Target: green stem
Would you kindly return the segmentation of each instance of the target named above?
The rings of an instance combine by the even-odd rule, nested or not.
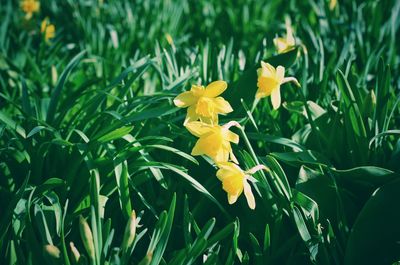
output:
[[[260,163],[258,158],[254,151],[250,142],[244,130],[244,127],[242,126],[238,126],[238,127],[240,130],[246,146],[256,165],[259,165]],[[265,171],[260,171],[260,173],[268,190],[272,193],[272,190],[270,185],[268,181],[264,172]]]

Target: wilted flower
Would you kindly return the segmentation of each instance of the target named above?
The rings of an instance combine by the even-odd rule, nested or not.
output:
[[[286,22],[286,35],[284,38],[280,37],[274,38],[273,42],[279,54],[280,53],[284,53],[294,48],[295,44],[295,39],[293,34],[293,30],[290,23],[290,21],[287,17]]]
[[[41,33],[44,34],[45,41],[49,41],[50,39],[54,38],[55,34],[55,26],[49,22],[47,18],[46,18],[42,21],[41,26]]]
[[[25,18],[28,19],[30,19],[34,13],[38,12],[40,8],[40,2],[35,0],[23,0],[20,4],[21,8],[26,14]]]
[[[271,101],[274,109],[278,109],[281,105],[280,86],[285,83],[290,82],[294,82],[297,86],[301,86],[300,85],[297,80],[293,77],[284,77],[285,72],[285,68],[282,66],[278,66],[276,69],[271,65],[269,63],[261,62],[261,68],[257,69],[258,79],[257,85],[258,89],[256,93],[256,98],[261,98],[271,96]]]
[[[237,144],[239,141],[239,136],[228,129],[235,124],[229,123],[223,126],[217,125],[211,125],[200,122],[191,122],[186,125],[186,127],[191,133],[199,138],[194,147],[191,154],[194,155],[206,155],[212,158],[216,163],[221,162],[225,162],[229,160],[229,157],[233,161],[237,163],[236,157],[234,155],[230,143],[232,142]]]
[[[185,108],[183,107],[188,107],[187,115],[184,124],[195,121],[199,120],[205,123],[212,124],[218,124],[218,114],[226,114],[233,111],[233,110],[229,103],[221,97],[217,97],[225,91],[227,87],[227,83],[223,81],[216,81],[211,83],[204,89],[204,86],[192,85],[191,90],[182,93],[177,96],[174,100],[174,104],[178,107]]]
[[[219,169],[216,174],[219,180],[222,182],[223,190],[227,192],[228,200],[229,204],[235,203],[240,195],[244,191],[245,196],[248,204],[251,209],[255,209],[255,201],[254,196],[252,192],[250,184],[248,182],[249,176],[237,165],[231,162],[222,162],[218,164]]]

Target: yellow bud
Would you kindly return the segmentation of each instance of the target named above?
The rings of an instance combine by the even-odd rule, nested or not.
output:
[[[70,248],[73,256],[74,262],[78,263],[80,257],[80,253],[79,252],[75,246],[73,242],[70,242]]]
[[[374,92],[374,90],[371,90],[370,95],[371,97],[371,101],[374,106],[376,105],[376,96]]]
[[[83,243],[87,252],[88,252],[90,259],[94,260],[95,258],[95,253],[93,237],[91,230],[86,220],[81,215],[79,219],[80,225],[80,232]]]
[[[44,245],[44,249],[45,253],[51,257],[56,259],[60,258],[60,251],[57,247],[53,245],[47,244],[48,245]]]
[[[170,45],[173,45],[174,43],[172,36],[168,33],[167,34],[166,32],[165,37],[167,41]]]
[[[56,67],[53,64],[51,67],[51,73],[52,85],[55,86],[58,80],[58,75]]]
[[[122,248],[124,252],[128,252],[127,251],[132,245],[134,241],[136,233],[136,215],[134,210],[133,210],[125,228],[124,237],[122,243]]]

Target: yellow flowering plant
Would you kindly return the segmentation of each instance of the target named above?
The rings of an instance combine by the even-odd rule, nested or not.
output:
[[[222,162],[226,162],[230,159],[236,163],[238,162],[232,151],[231,142],[237,144],[239,141],[239,136],[228,129],[235,124],[232,123],[228,123],[222,126],[218,125],[211,125],[196,121],[197,122],[191,122],[186,124],[186,127],[190,133],[199,138],[194,147],[191,153],[193,155],[206,155],[213,159],[215,163]]]
[[[180,94],[174,99],[174,103],[177,107],[184,108],[188,107],[186,118],[184,124],[191,122],[200,120],[202,122],[210,124],[218,124],[218,114],[226,114],[232,112],[233,110],[230,104],[226,100],[221,97],[217,97],[221,94],[227,89],[227,83],[224,81],[216,81],[211,83],[207,87],[196,85],[192,85],[191,90],[184,92]]]
[[[285,68],[282,66],[274,67],[270,64],[262,61],[261,64],[261,68],[258,69],[257,72],[258,77],[257,84],[258,89],[256,93],[256,98],[258,99],[266,97],[271,96],[271,102],[274,110],[280,108],[281,103],[280,86],[288,82],[292,82],[296,84],[294,85],[300,86],[300,85],[296,78],[292,77],[285,77]]]
[[[51,39],[55,37],[55,26],[49,22],[48,18],[46,18],[42,21],[41,26],[41,33],[44,34],[44,38],[47,43],[50,39]]]
[[[26,13],[25,18],[28,19],[32,18],[33,14],[38,12],[40,8],[40,2],[36,0],[23,0],[20,4],[21,9]]]

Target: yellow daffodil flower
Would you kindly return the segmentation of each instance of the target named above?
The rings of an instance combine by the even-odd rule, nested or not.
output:
[[[43,33],[46,42],[55,37],[55,26],[49,22],[47,18],[43,20],[41,24],[41,33]]]
[[[228,129],[235,124],[229,123],[223,126],[206,124],[201,122],[195,121],[186,124],[186,128],[195,136],[199,138],[194,147],[191,153],[193,155],[206,155],[213,159],[215,163],[221,162],[225,162],[230,159],[237,163],[237,160],[233,153],[230,142],[237,144],[239,141],[239,136]]]
[[[218,164],[219,169],[216,174],[218,178],[222,183],[223,190],[227,192],[228,200],[229,204],[235,203],[240,195],[244,191],[245,196],[248,204],[251,209],[255,209],[255,201],[254,196],[252,192],[250,184],[248,182],[249,176],[237,165],[231,162],[222,162]]]
[[[288,18],[286,18],[286,35],[284,38],[280,37],[274,38],[273,42],[279,54],[282,53],[284,53],[294,48],[295,44],[295,39],[293,34],[293,30],[290,23],[290,19]]]
[[[231,104],[221,97],[217,97],[225,91],[227,87],[227,83],[223,81],[216,81],[211,83],[204,89],[204,86],[192,85],[191,90],[182,93],[177,96],[174,100],[174,104],[178,107],[184,108],[188,107],[187,115],[184,124],[195,121],[199,120],[205,123],[212,124],[218,124],[218,114],[226,114],[233,111]]]
[[[261,62],[261,68],[257,69],[258,79],[257,85],[258,89],[256,93],[256,98],[259,99],[264,97],[271,96],[271,101],[274,109],[278,109],[281,105],[280,86],[285,83],[290,82],[294,82],[297,86],[301,86],[300,85],[297,80],[293,77],[284,77],[285,72],[285,68],[282,66],[278,66],[276,69],[271,65],[269,63]]]
[[[20,4],[21,8],[26,14],[25,18],[28,19],[30,19],[34,13],[38,12],[40,8],[40,2],[35,0],[23,0]]]

